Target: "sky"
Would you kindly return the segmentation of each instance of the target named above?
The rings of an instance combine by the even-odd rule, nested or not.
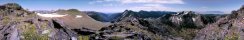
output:
[[[142,10],[151,11],[214,11],[231,12],[232,10],[236,10],[239,9],[243,4],[244,6],[244,0],[0,0],[0,4],[11,3],[16,3],[20,4],[23,8],[30,10],[50,10],[67,9],[77,9],[81,11],[90,11],[105,12],[109,13],[110,12],[123,12],[125,10],[129,10],[138,11]]]

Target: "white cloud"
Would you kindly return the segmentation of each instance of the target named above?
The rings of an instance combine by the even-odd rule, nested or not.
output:
[[[117,6],[119,5],[111,4],[103,4],[103,6]]]
[[[160,4],[146,4],[142,6],[150,6],[159,7],[163,5]]]
[[[210,7],[202,6],[204,7],[199,7],[203,9],[208,9]]]
[[[95,1],[92,1],[88,3],[90,4],[101,3],[105,1],[99,0]]]
[[[158,4],[146,4],[142,6],[133,7],[129,8],[129,10],[138,11],[142,10],[151,11],[168,11],[172,9],[173,8],[166,7],[162,5]]]
[[[118,2],[124,4],[137,3],[153,3],[166,4],[184,4],[183,0],[95,0],[97,1],[93,1],[89,3],[95,3],[108,2]]]
[[[167,4],[184,4],[183,0],[120,0],[121,3],[154,3]]]

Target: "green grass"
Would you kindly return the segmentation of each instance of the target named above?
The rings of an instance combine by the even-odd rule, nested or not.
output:
[[[183,28],[179,30],[175,30],[171,31],[171,33],[172,35],[181,37],[186,40],[191,40],[195,37],[193,36],[196,36],[197,30],[196,32],[197,29],[184,28]]]
[[[87,35],[80,35],[79,37],[78,35],[78,40],[89,40],[89,36]]]
[[[5,25],[6,25],[10,22],[10,18],[6,16],[4,16],[2,21],[4,26]]]
[[[37,33],[35,25],[27,23],[25,24],[21,27],[22,32],[23,31],[21,35],[24,37],[23,40],[48,40],[48,38],[49,38],[47,34],[43,35],[38,35],[38,33]]]
[[[59,14],[63,14],[76,15],[80,15],[82,13],[80,11],[76,9],[72,9],[64,10],[61,9],[57,11]]]
[[[226,38],[223,40],[238,40],[240,37],[241,36],[237,33],[233,33],[224,37]]]

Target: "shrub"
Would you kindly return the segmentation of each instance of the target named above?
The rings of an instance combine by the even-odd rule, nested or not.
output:
[[[79,10],[75,9],[71,9],[67,10],[68,14],[73,15],[79,15],[81,12]]]
[[[47,34],[43,35],[38,35],[35,25],[28,23],[24,24],[23,27],[22,25],[20,29],[23,31],[21,35],[24,37],[23,40],[48,40],[48,38]]]
[[[19,4],[15,3],[8,3],[4,5],[7,9],[12,9],[21,10],[22,8]]]
[[[224,40],[238,40],[239,38],[239,34],[237,33],[232,33],[231,35],[227,35]]]
[[[10,22],[10,18],[6,16],[4,16],[2,21],[4,26],[5,25],[6,25]]]
[[[89,40],[89,36],[87,35],[80,35],[79,37],[78,35],[78,40]]]

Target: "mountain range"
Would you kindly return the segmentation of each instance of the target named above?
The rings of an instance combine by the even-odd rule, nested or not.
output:
[[[239,9],[234,11],[233,10],[231,14],[221,14],[221,12],[215,12],[219,14],[217,14],[206,12],[184,11],[179,12],[163,11],[139,11],[137,12],[129,10],[125,10],[124,12],[116,13],[104,13],[92,11],[80,11],[76,9],[61,10],[63,9],[52,11],[29,11],[22,8],[19,4],[15,3],[8,3],[0,6],[0,39],[3,40],[244,40],[242,37],[243,37],[244,33],[244,6]]]

